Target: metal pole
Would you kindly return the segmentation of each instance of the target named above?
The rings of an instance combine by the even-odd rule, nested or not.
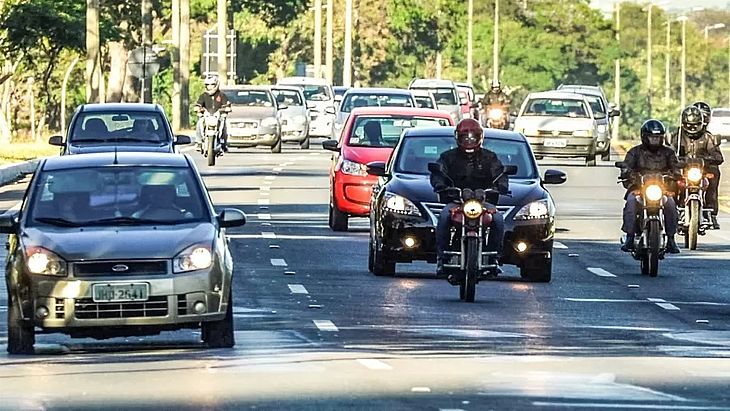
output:
[[[670,99],[670,70],[671,48],[671,20],[667,20],[666,44],[665,71],[665,103],[669,105]]]
[[[66,134],[66,106],[67,86],[70,76],[74,67],[77,63],[80,57],[76,56],[72,61],[66,71],[64,77],[62,84],[61,97],[61,114],[60,112],[61,120],[61,134],[65,136]]]
[[[730,36],[728,36],[728,107],[730,107]]]
[[[329,84],[333,84],[334,78],[333,55],[333,0],[327,0],[326,25],[326,79]]]
[[[648,117],[651,118],[652,116],[652,12],[653,4],[649,3],[648,7],[647,30],[647,99]]]
[[[227,27],[227,4],[226,0],[218,0],[217,3],[217,72],[218,70],[220,84],[228,84],[227,71],[228,67],[227,62],[227,48],[226,39],[228,30]]]
[[[437,0],[437,29],[438,49],[436,55],[436,78],[441,80],[442,70],[442,64],[441,41],[441,35],[440,31],[441,21],[441,1]]]
[[[30,112],[31,137],[34,141],[36,138],[35,112],[34,101],[34,95],[33,90],[34,78],[31,76],[27,78],[28,92],[29,96]]]
[[[493,51],[493,83],[499,81],[499,0],[495,0],[494,17],[494,28]]]
[[[615,83],[614,88],[614,103],[620,108],[621,85],[620,64],[620,57],[615,59],[615,68],[614,79]],[[620,0],[615,3],[615,17],[616,31],[615,38],[616,42],[619,46],[620,51]],[[619,134],[620,117],[617,116],[613,118],[612,139],[618,140]]]
[[[353,14],[352,5],[353,7],[352,0],[345,0],[345,36],[344,43],[343,80],[342,85],[346,87],[351,87],[352,69],[352,12]]]
[[[686,16],[682,20],[682,34],[681,57],[681,107],[683,110],[686,105]]]
[[[472,84],[473,78],[473,0],[468,0],[468,15],[467,38],[467,83]]]
[[[180,14],[181,10],[180,0],[172,0],[171,20],[172,40],[172,57],[173,79],[173,83],[171,99],[172,109],[172,126],[173,130],[178,130],[181,128],[182,114],[182,101],[180,67],[180,44],[181,18]]]
[[[313,50],[314,56],[314,77],[321,78],[322,52],[322,35],[321,31],[322,21],[322,0],[315,0],[314,13],[314,39]]]

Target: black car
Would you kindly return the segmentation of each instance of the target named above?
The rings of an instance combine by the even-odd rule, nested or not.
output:
[[[233,263],[224,228],[244,225],[246,216],[237,209],[225,209],[216,214],[194,162],[186,155],[119,152],[53,157],[41,161],[29,185],[20,211],[0,216],[0,232],[10,234],[5,277],[8,294],[8,351],[12,354],[32,353],[37,328],[48,333],[64,333],[76,337],[105,338],[136,335],[154,335],[163,330],[202,328],[202,340],[212,347],[233,347],[232,283]]]
[[[371,163],[368,168],[371,173],[384,175],[376,186],[371,200],[369,260],[369,270],[378,275],[394,274],[396,263],[408,263],[418,260],[436,262],[435,228],[439,214],[444,205],[438,201],[429,180],[428,163],[437,161],[441,153],[455,147],[454,127],[406,129],[387,164]],[[529,280],[547,282],[551,280],[553,240],[555,228],[555,205],[544,184],[560,184],[566,181],[566,174],[556,170],[547,170],[542,180],[539,175],[537,165],[529,145],[523,135],[515,132],[485,128],[485,147],[495,152],[504,165],[515,165],[518,173],[510,177],[510,196],[500,196],[497,207],[505,218],[505,245],[501,263],[518,265],[522,277]]]
[[[66,139],[61,135],[52,136],[49,140],[49,144],[62,147],[62,154],[77,154],[116,151],[157,152],[175,153],[177,146],[191,143],[191,137],[182,135],[174,136],[168,120],[161,106],[154,104],[130,103],[106,103],[104,104],[87,104],[79,106],[75,112],[67,131]]]

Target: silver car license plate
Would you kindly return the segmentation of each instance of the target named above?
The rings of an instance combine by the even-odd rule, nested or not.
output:
[[[567,146],[567,139],[562,139],[546,138],[544,141],[543,145],[546,147],[550,147],[563,148]]]
[[[95,302],[119,302],[142,301],[147,301],[149,298],[149,283],[133,283],[131,284],[92,284],[93,300]]]

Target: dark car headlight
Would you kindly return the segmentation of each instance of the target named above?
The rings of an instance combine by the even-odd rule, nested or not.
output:
[[[519,221],[531,220],[546,219],[551,217],[554,213],[552,202],[546,198],[529,203],[523,206],[514,216],[514,220]]]
[[[49,250],[42,247],[29,247],[25,253],[25,263],[29,272],[33,274],[55,276],[67,276],[67,263],[63,258]]]
[[[173,273],[180,273],[204,269],[208,268],[212,265],[213,259],[210,246],[197,244],[187,248],[176,256],[173,261]]]
[[[420,212],[414,203],[404,197],[398,195],[393,193],[385,193],[384,198],[385,210],[393,213],[405,215],[417,216],[421,216]]]

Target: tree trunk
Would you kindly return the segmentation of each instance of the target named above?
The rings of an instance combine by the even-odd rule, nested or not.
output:
[[[86,0],[86,47],[87,51],[86,64],[86,83],[87,81],[86,94],[87,102],[92,103],[100,102],[101,73],[100,60],[100,44],[99,21],[99,0]]]
[[[227,0],[217,0],[217,32],[218,36],[217,47],[217,69],[221,86],[229,84],[227,74],[228,70],[226,41],[228,32],[227,7]]]
[[[128,52],[123,42],[109,42],[110,66],[107,96],[107,102],[123,102],[125,81],[127,76],[127,72],[126,68],[128,59]]]
[[[180,115],[180,128],[189,128],[190,94],[189,88],[190,68],[190,4],[189,0],[180,0],[180,20],[179,39],[180,43],[179,56],[180,59],[179,64],[180,95],[181,104]]]
[[[179,51],[180,43],[180,0],[172,0],[172,8],[171,12],[172,16],[172,54],[173,83],[171,100],[172,106],[172,126],[173,130],[180,130],[182,122],[182,106],[180,76],[180,55]]]
[[[17,61],[15,65],[13,65],[8,61],[6,61],[0,72],[0,99],[0,144],[10,144],[12,137],[12,125],[10,119],[10,106],[11,88],[12,84],[11,77],[17,66]]]

